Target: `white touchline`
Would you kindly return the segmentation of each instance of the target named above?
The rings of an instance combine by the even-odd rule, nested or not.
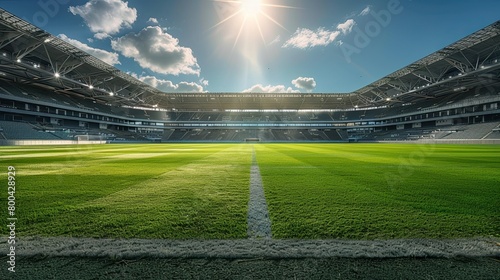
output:
[[[253,151],[252,158],[252,162],[250,178],[250,197],[248,207],[248,214],[247,221],[248,227],[247,232],[249,238],[272,238],[271,225],[266,201],[261,177],[259,167],[256,158],[255,150]]]

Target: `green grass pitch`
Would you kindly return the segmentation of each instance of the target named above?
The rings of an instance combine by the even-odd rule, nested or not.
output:
[[[25,147],[0,147],[0,182],[4,187],[0,189],[0,198],[4,206],[0,215],[7,218],[7,167],[16,167],[16,229],[18,236],[54,236],[132,238],[210,239],[225,239],[246,238],[250,169],[254,151],[259,165],[272,224],[273,238],[336,239],[449,238],[488,236],[500,236],[500,146],[478,145],[356,144],[159,144],[141,145],[124,145]]]

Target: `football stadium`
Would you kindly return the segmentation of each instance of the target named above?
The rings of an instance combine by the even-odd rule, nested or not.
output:
[[[11,277],[11,267],[23,279],[182,279],[410,279],[445,279],[462,275],[466,279],[494,279],[500,272],[500,107],[500,20],[491,24],[384,77],[349,93],[176,92],[166,93],[109,64],[0,7],[0,157],[4,230],[2,234],[2,274]]]

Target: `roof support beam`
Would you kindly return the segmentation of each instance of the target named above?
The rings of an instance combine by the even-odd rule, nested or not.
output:
[[[388,83],[389,86],[401,92],[405,92],[408,91],[405,85],[403,88],[402,86],[399,86],[392,83]]]
[[[477,70],[477,65],[475,66],[463,52],[461,49],[460,53],[471,67],[472,69]]]
[[[17,34],[19,35],[9,38],[8,38],[0,42],[0,49],[5,47],[6,46],[12,43],[23,36],[22,34]],[[13,32],[12,32],[10,33],[15,33]]]
[[[433,83],[433,82],[432,78],[422,75],[418,74],[419,73],[412,72],[411,74],[429,83]]]
[[[79,63],[78,63],[72,66],[68,66],[64,68],[61,68],[59,72],[61,75],[65,75],[79,67],[83,65],[85,63],[81,62]]]
[[[363,105],[369,105],[373,103],[375,101],[361,94],[359,94],[358,96],[357,94],[358,100],[359,101],[361,101]],[[352,103],[352,99],[350,99],[353,106],[358,105],[360,104],[354,104]],[[371,92],[373,93],[373,89]]]
[[[138,98],[146,92],[143,90],[138,90],[137,92],[133,92],[132,91],[131,96],[130,96],[127,98],[133,99]],[[117,91],[118,92],[121,90]]]
[[[445,58],[446,63],[447,62],[458,70],[463,73],[467,72],[468,67],[466,66],[468,65],[464,64],[461,62],[451,58]]]
[[[482,64],[483,64],[490,59],[491,56],[500,49],[500,45],[496,45],[488,55],[486,58],[485,57],[481,63]]]
[[[33,44],[13,54],[13,56],[17,59],[21,59],[25,57],[27,55],[35,50],[42,45],[42,43],[38,43],[40,42]]]
[[[444,78],[446,73],[450,70],[451,66],[447,66],[449,67],[444,67],[444,68],[440,70],[442,70],[439,74],[437,78],[438,81],[443,79]]]

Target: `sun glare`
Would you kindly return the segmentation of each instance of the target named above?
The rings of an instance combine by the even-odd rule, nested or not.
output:
[[[212,0],[215,2],[217,10],[221,19],[213,28],[217,27],[225,23],[233,28],[236,37],[233,48],[237,45],[239,39],[243,32],[247,32],[250,30],[256,35],[261,37],[262,41],[265,43],[265,38],[263,31],[267,30],[265,23],[267,22],[271,22],[280,27],[286,30],[272,15],[268,13],[270,9],[283,8],[295,8],[293,7],[280,5],[269,3],[273,0]]]
[[[241,11],[247,16],[252,16],[256,15],[261,12],[261,1],[259,0],[241,0]]]

